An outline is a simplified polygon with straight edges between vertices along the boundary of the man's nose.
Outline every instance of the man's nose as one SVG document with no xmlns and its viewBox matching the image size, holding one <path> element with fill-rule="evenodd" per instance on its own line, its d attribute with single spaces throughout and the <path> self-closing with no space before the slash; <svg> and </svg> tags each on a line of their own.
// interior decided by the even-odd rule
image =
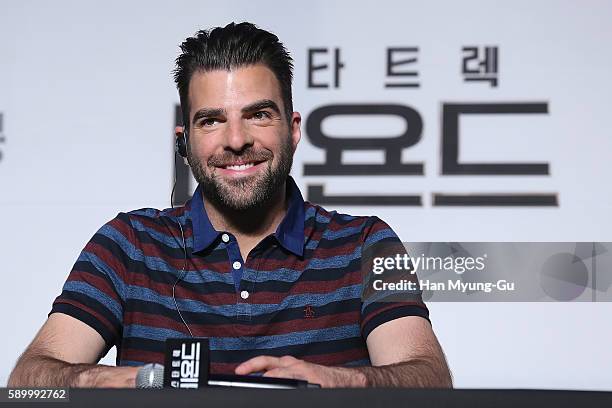
<svg viewBox="0 0 612 408">
<path fill-rule="evenodd" d="M 225 137 L 226 141 L 226 148 L 236 152 L 240 152 L 253 145 L 253 139 L 250 133 L 246 127 L 239 123 L 229 123 L 226 129 L 226 133 Z"/>
</svg>

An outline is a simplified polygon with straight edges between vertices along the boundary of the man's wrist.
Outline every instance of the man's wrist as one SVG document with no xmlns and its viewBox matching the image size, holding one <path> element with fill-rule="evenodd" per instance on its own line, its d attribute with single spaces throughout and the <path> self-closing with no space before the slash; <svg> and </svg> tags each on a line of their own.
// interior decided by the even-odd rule
<svg viewBox="0 0 612 408">
<path fill-rule="evenodd" d="M 341 380 L 335 387 L 348 388 L 362 388 L 367 387 L 368 382 L 366 372 L 360 368 L 344 368 L 338 367 L 339 370 L 342 370 Z"/>
<path fill-rule="evenodd" d="M 353 386 L 353 387 L 362 388 L 368 387 L 368 379 L 367 374 L 363 371 L 365 370 L 355 369 L 355 374 L 353 377 L 355 382 Z"/>
<path fill-rule="evenodd" d="M 69 387 L 76 388 L 96 388 L 96 380 L 98 376 L 101 367 L 94 365 L 90 365 L 80 364 L 78 365 L 73 365 L 65 368 L 68 372 L 66 376 L 68 380 Z"/>
</svg>

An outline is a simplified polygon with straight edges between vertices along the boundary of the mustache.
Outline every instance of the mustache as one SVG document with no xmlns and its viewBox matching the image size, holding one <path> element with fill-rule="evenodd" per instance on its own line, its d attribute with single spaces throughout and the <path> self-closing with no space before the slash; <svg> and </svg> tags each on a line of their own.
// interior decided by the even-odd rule
<svg viewBox="0 0 612 408">
<path fill-rule="evenodd" d="M 257 150 L 249 148 L 237 154 L 230 151 L 226 151 L 221 154 L 211 156 L 207 161 L 207 166 L 220 167 L 230 165 L 239 162 L 261 162 L 272 159 L 273 155 L 271 151 L 262 149 L 263 150 Z"/>
</svg>

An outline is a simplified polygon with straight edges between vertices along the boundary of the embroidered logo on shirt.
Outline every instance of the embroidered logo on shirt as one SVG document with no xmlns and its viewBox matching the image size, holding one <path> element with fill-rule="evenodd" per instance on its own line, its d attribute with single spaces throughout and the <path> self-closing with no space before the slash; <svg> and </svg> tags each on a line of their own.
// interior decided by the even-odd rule
<svg viewBox="0 0 612 408">
<path fill-rule="evenodd" d="M 304 310 L 304 317 L 307 318 L 313 318 L 315 315 L 314 309 L 311 305 L 307 305 Z"/>
</svg>

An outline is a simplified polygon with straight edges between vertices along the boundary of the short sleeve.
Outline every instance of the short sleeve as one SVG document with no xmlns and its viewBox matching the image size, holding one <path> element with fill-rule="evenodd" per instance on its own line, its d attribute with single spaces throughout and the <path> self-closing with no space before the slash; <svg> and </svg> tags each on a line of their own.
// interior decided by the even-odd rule
<svg viewBox="0 0 612 408">
<path fill-rule="evenodd" d="M 122 336 L 123 314 L 127 286 L 126 281 L 127 264 L 134 247 L 131 240 L 134 235 L 127 214 L 120 213 L 117 217 L 107 223 L 97 231 L 81 252 L 63 286 L 61 294 L 55 299 L 50 314 L 58 312 L 69 315 L 85 323 L 97 331 L 103 338 L 106 344 L 107 350 L 118 344 Z"/>
<path fill-rule="evenodd" d="M 401 241 L 388 224 L 376 217 L 370 217 L 364 232 L 361 264 L 363 281 L 361 312 L 361 330 L 364 340 L 377 326 L 392 320 L 408 316 L 418 316 L 429 320 L 429 312 L 422 299 L 417 276 L 413 267 L 410 257 Z"/>
</svg>

